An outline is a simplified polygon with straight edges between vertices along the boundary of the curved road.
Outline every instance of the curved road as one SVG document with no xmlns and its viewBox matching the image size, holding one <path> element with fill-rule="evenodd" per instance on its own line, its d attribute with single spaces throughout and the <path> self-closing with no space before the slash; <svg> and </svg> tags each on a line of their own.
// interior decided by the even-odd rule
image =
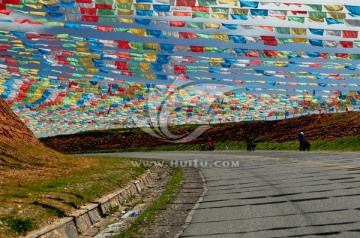
<svg viewBox="0 0 360 238">
<path fill-rule="evenodd" d="M 320 152 L 272 151 L 257 151 L 253 152 L 239 151 L 215 151 L 213 152 L 166 152 L 97 154 L 109 156 L 140 158 L 148 158 L 169 160 L 178 165 L 194 165 L 200 169 L 206 180 L 208 190 L 199 208 L 195 213 L 192 221 L 181 237 L 217 237 L 221 238 L 238 237 L 244 238 L 307 237 L 331 237 L 360 238 L 360 153 Z"/>
</svg>

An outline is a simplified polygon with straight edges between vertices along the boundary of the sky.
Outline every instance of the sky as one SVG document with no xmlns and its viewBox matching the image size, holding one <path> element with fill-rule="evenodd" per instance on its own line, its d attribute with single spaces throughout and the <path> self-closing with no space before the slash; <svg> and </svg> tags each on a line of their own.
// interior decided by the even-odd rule
<svg viewBox="0 0 360 238">
<path fill-rule="evenodd" d="M 353 48 L 349 49 L 338 47 L 334 48 L 316 47 L 302 43 L 294 43 L 275 46 L 266 46 L 261 42 L 248 42 L 244 44 L 220 41 L 215 39 L 161 39 L 138 36 L 122 32 L 101 32 L 94 29 L 74 29 L 49 26 L 0 22 L 0 30 L 19 31 L 38 33 L 65 34 L 72 36 L 98 38 L 106 40 L 122 40 L 140 42 L 168 43 L 189 46 L 194 45 L 265 50 L 283 50 L 297 52 L 348 53 L 353 54 L 360 54 L 360 48 Z M 282 35 L 258 27 L 248 30 L 245 26 L 269 26 L 278 27 L 311 28 L 333 30 L 353 30 L 358 31 L 360 27 L 351 27 L 344 24 L 327 25 L 326 23 L 319 23 L 309 22 L 301 23 L 285 21 L 268 17 L 250 17 L 247 21 L 241 21 L 229 20 L 225 23 L 242 25 L 236 31 L 227 29 L 223 27 L 219 29 L 207 29 L 201 30 L 186 28 L 177 28 L 162 24 L 152 24 L 148 26 L 137 24 L 126 24 L 117 22 L 111 27 L 145 28 L 156 30 L 171 31 L 181 31 L 214 34 L 229 34 L 240 35 L 248 37 L 271 36 L 291 38 L 291 35 Z M 356 72 L 345 69 L 315 69 L 292 67 L 288 68 L 268 66 L 251 66 L 257 70 L 281 70 L 297 72 L 306 71 L 325 73 L 339 73 L 343 74 L 356 73 L 360 66 L 359 60 L 327 60 L 314 58 L 308 59 L 282 59 L 262 58 L 262 60 L 273 61 L 320 62 L 326 63 L 351 64 L 357 68 Z M 239 75 L 199 73 L 186 74 L 193 78 L 198 78 L 195 83 L 204 84 L 211 83 L 203 78 L 216 78 L 229 79 L 229 81 L 221 81 L 231 89 L 239 84 L 230 81 L 240 79 L 245 81 L 263 80 L 272 81 L 291 82 L 295 80 L 291 78 L 280 78 L 272 76 L 256 76 L 243 74 Z M 37 10 L 27 7 L 21 9 L 7 6 L 14 11 L 10 15 L 0 14 L 0 20 L 28 19 L 34 21 L 40 19 L 54 21 L 48 14 L 44 17 L 21 13 L 20 10 L 24 12 L 31 11 L 49 11 L 44 8 Z M 310 86 L 296 86 L 282 85 L 281 88 L 290 89 L 298 89 L 312 91 L 332 90 L 337 89 L 342 90 L 346 94 L 348 90 L 359 90 L 359 86 L 335 86 L 318 87 Z M 239 60 L 251 60 L 257 58 L 249 58 L 241 56 L 218 53 L 177 52 L 166 54 L 176 56 L 184 56 L 191 55 L 203 57 L 235 58 Z M 141 17 L 134 15 L 129 17 L 155 20 L 207 22 L 224 23 L 218 19 L 186 18 L 170 16 L 162 17 Z M 279 7 L 274 4 L 259 5 L 259 9 L 292 10 L 314 11 L 309 7 L 304 5 L 300 8 L 292 5 Z M 287 0 L 286 3 L 318 4 L 347 4 L 351 5 L 360 4 L 353 1 L 327 1 L 323 0 L 309 1 L 301 1 Z M 124 81 L 157 84 L 162 85 L 171 83 L 171 80 L 151 80 L 134 77 L 121 76 Z M 252 88 L 260 87 L 264 88 L 263 93 L 270 93 L 279 86 L 274 87 L 260 83 L 253 82 L 245 85 Z M 310 39 L 325 40 L 345 40 L 341 37 L 325 35 L 321 36 L 313 35 L 308 32 L 306 37 Z M 96 26 L 104 24 L 76 21 L 67 21 L 71 23 Z M 358 84 L 359 78 L 346 78 L 346 84 Z M 45 65 L 29 64 L 28 67 L 43 70 Z M 203 66 L 210 66 L 205 63 L 196 62 L 192 64 L 184 64 L 182 65 Z M 343 82 L 333 80 L 321 81 L 331 84 L 339 84 Z M 272 1 L 257 1 L 263 3 L 282 3 L 283 1 L 274 0 Z M 295 79 L 299 81 L 309 83 L 315 81 L 311 79 Z M 57 66 L 53 66 L 49 68 L 62 71 L 65 67 Z M 74 10 L 61 8 L 58 12 L 71 12 Z M 49 43 L 40 39 L 36 44 L 47 44 Z M 13 106 L 13 110 L 19 114 L 21 110 Z M 107 77 L 119 77 L 118 75 L 110 73 Z M 105 50 L 119 50 L 115 48 L 104 47 Z M 52 73 L 53 76 L 61 76 L 63 73 Z M 25 39 L 20 39 L 24 42 L 35 42 Z M 359 17 L 346 16 L 352 19 L 358 19 Z M 92 81 L 107 81 L 93 78 Z M 235 90 L 245 92 L 244 88 Z M 67 68 L 68 72 L 77 72 Z M 60 6 L 61 2 L 57 1 L 56 5 Z"/>
</svg>

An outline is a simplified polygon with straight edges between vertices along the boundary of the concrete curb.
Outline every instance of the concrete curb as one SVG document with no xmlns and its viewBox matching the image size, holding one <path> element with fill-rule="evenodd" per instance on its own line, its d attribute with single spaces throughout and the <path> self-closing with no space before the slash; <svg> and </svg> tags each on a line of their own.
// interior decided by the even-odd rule
<svg viewBox="0 0 360 238">
<path fill-rule="evenodd" d="M 26 238 L 73 238 L 82 234 L 93 225 L 100 221 L 103 217 L 107 216 L 110 209 L 116 207 L 120 208 L 123 202 L 131 196 L 135 196 L 138 195 L 151 184 L 153 178 L 149 169 L 135 181 L 133 181 L 125 187 L 115 192 L 103 197 L 94 203 L 88 204 L 73 212 L 67 217 L 63 218 L 57 223 L 44 228 L 38 231 L 33 232 L 26 236 Z"/>
<path fill-rule="evenodd" d="M 199 173 L 201 177 L 203 185 L 203 192 L 194 206 L 188 214 L 188 215 L 183 226 L 182 225 L 182 230 L 173 237 L 175 238 L 179 238 L 183 234 L 185 230 L 190 224 L 193 218 L 194 214 L 200 205 L 204 198 L 208 190 L 206 180 L 204 176 L 200 170 L 194 167 Z"/>
</svg>

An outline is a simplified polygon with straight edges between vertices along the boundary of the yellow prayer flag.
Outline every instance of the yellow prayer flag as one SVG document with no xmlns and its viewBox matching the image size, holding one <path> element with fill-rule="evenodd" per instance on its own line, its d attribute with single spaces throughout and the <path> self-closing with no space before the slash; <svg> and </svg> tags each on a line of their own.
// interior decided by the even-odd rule
<svg viewBox="0 0 360 238">
<path fill-rule="evenodd" d="M 342 20 L 346 19 L 346 13 L 334 12 L 329 12 L 328 14 L 333 18 L 335 19 Z"/>
<path fill-rule="evenodd" d="M 229 14 L 225 13 L 213 13 L 211 14 L 212 18 L 222 19 L 223 20 L 228 20 L 229 16 Z"/>
<path fill-rule="evenodd" d="M 276 62 L 275 66 L 282 67 L 285 65 L 289 64 L 286 62 L 278 61 L 280 62 Z"/>
<path fill-rule="evenodd" d="M 99 54 L 91 54 L 93 53 L 89 54 L 89 57 L 93 59 L 100 59 L 101 57 L 101 55 Z"/>
<path fill-rule="evenodd" d="M 132 4 L 133 2 L 133 0 L 117 0 L 115 1 L 116 3 L 117 4 L 121 5 L 126 4 Z"/>
<path fill-rule="evenodd" d="M 146 31 L 145 29 L 131 28 L 129 29 L 131 34 L 134 34 L 140 36 L 146 36 Z"/>
<path fill-rule="evenodd" d="M 118 20 L 122 23 L 133 24 L 134 23 L 134 19 L 132 18 L 118 18 Z"/>
<path fill-rule="evenodd" d="M 68 35 L 63 35 L 59 34 L 61 35 L 56 35 L 56 38 L 59 39 L 67 39 L 68 37 Z"/>
<path fill-rule="evenodd" d="M 93 73 L 97 73 L 98 71 L 98 69 L 96 68 L 88 68 L 88 72 Z"/>
<path fill-rule="evenodd" d="M 291 28 L 291 34 L 296 35 L 306 35 L 307 33 L 307 28 Z"/>
<path fill-rule="evenodd" d="M 230 41 L 228 37 L 228 35 L 224 34 L 212 34 L 212 38 L 217 39 L 224 41 Z"/>
<path fill-rule="evenodd" d="M 240 1 L 236 0 L 219 0 L 219 4 L 226 4 L 236 6 L 238 6 L 238 2 Z"/>
<path fill-rule="evenodd" d="M 88 52 L 89 51 L 88 48 L 76 48 L 76 51 L 79 52 Z"/>
<path fill-rule="evenodd" d="M 84 47 L 88 45 L 88 42 L 76 42 L 76 46 Z"/>
<path fill-rule="evenodd" d="M 218 29 L 222 26 L 220 24 L 216 23 L 204 23 L 206 29 L 207 28 L 213 28 Z"/>
<path fill-rule="evenodd" d="M 151 79 L 155 80 L 156 78 L 156 74 L 147 74 L 145 75 L 147 79 Z"/>
<path fill-rule="evenodd" d="M 231 9 L 233 14 L 246 15 L 248 15 L 249 11 L 249 9 L 235 8 L 233 8 Z"/>
<path fill-rule="evenodd" d="M 146 42 L 144 44 L 144 48 L 148 49 L 149 50 L 153 50 L 158 52 L 159 50 L 160 52 L 160 47 L 158 43 Z"/>
<path fill-rule="evenodd" d="M 144 61 L 149 62 L 155 62 L 157 58 L 157 54 L 144 54 Z"/>
<path fill-rule="evenodd" d="M 210 58 L 210 61 L 223 62 L 224 62 L 224 59 L 222 58 Z"/>
<path fill-rule="evenodd" d="M 78 52 L 79 56 L 84 56 L 89 57 L 90 53 L 86 52 Z"/>
<path fill-rule="evenodd" d="M 45 24 L 45 25 L 58 26 L 59 26 L 63 27 L 64 25 L 64 23 L 62 22 L 48 22 L 46 23 Z"/>
<path fill-rule="evenodd" d="M 354 96 L 358 93 L 356 91 L 350 90 L 348 93 L 349 96 Z"/>
<path fill-rule="evenodd" d="M 300 43 L 306 43 L 307 42 L 307 38 L 292 38 L 293 42 Z"/>
<path fill-rule="evenodd" d="M 51 5 L 55 5 L 57 1 L 58 0 L 38 0 L 37 2 L 41 4 Z"/>
<path fill-rule="evenodd" d="M 134 14 L 134 10 L 122 9 L 118 9 L 118 15 L 133 15 Z"/>
<path fill-rule="evenodd" d="M 324 18 L 316 18 L 310 17 L 308 18 L 309 22 L 324 22 L 325 21 Z"/>
<path fill-rule="evenodd" d="M 325 9 L 329 11 L 342 11 L 344 7 L 344 5 L 324 5 Z"/>
<path fill-rule="evenodd" d="M 93 63 L 91 59 L 92 58 L 80 58 L 79 60 L 81 64 L 85 67 L 93 67 Z"/>
<path fill-rule="evenodd" d="M 25 6 L 35 9 L 39 9 L 37 10 L 42 9 L 42 6 L 44 5 L 40 4 L 25 4 Z"/>
<path fill-rule="evenodd" d="M 151 67 L 149 63 L 145 63 L 141 62 L 139 64 L 142 72 L 146 72 L 151 71 Z"/>
<path fill-rule="evenodd" d="M 30 11 L 29 14 L 34 15 L 41 16 L 45 17 L 46 16 L 46 12 L 38 12 Z"/>
<path fill-rule="evenodd" d="M 150 10 L 151 8 L 151 4 L 133 4 L 133 5 L 136 11 L 137 10 Z"/>
<path fill-rule="evenodd" d="M 221 62 L 215 62 L 211 61 L 208 63 L 212 66 L 219 66 Z"/>
</svg>

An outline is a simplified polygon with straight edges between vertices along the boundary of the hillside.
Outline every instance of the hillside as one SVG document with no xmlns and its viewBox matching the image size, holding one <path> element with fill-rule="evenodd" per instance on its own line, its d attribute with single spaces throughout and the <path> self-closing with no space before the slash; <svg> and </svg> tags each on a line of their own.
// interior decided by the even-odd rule
<svg viewBox="0 0 360 238">
<path fill-rule="evenodd" d="M 1 142 L 24 143 L 24 142 L 36 144 L 40 144 L 39 142 L 34 136 L 31 130 L 26 127 L 18 118 L 3 100 L 0 97 L 0 140 Z"/>
<path fill-rule="evenodd" d="M 54 173 L 58 173 L 66 167 L 67 160 L 64 155 L 61 154 L 44 146 L 33 134 L 31 130 L 27 128 L 25 124 L 17 117 L 4 101 L 0 97 L 0 172 L 2 176 L 0 183 L 1 186 L 16 179 L 26 179 L 35 180 L 44 175 Z M 0 192 L 1 197 L 2 192 Z"/>
<path fill-rule="evenodd" d="M 43 227 L 52 223 L 79 207 L 124 186 L 130 181 L 136 178 L 145 171 L 145 167 L 134 167 L 130 161 L 124 158 L 123 160 L 97 157 L 78 157 L 62 154 L 44 146 L 12 111 L 0 97 L 0 172 L 1 176 L 0 183 L 0 238 L 23 237 L 29 231 Z"/>
<path fill-rule="evenodd" d="M 218 125 L 214 125 L 202 135 L 188 144 L 199 144 L 206 141 L 210 136 L 215 142 L 226 141 L 244 141 L 246 136 L 250 136 L 258 140 L 278 142 L 297 141 L 299 131 L 305 132 L 307 139 L 311 141 L 318 140 L 328 140 L 353 136 L 360 135 L 360 112 L 349 112 L 345 113 L 333 114 L 311 115 L 284 120 L 272 121 L 261 121 L 233 123 Z M 72 152 L 113 149 L 146 148 L 153 148 L 166 145 L 170 145 L 170 143 L 154 137 L 138 129 L 121 129 L 117 130 L 84 132 L 72 135 L 62 135 L 39 139 L 47 146 L 62 152 Z M 196 128 L 195 126 L 179 126 L 170 128 L 170 131 L 174 134 L 181 135 L 188 134 Z"/>
</svg>

